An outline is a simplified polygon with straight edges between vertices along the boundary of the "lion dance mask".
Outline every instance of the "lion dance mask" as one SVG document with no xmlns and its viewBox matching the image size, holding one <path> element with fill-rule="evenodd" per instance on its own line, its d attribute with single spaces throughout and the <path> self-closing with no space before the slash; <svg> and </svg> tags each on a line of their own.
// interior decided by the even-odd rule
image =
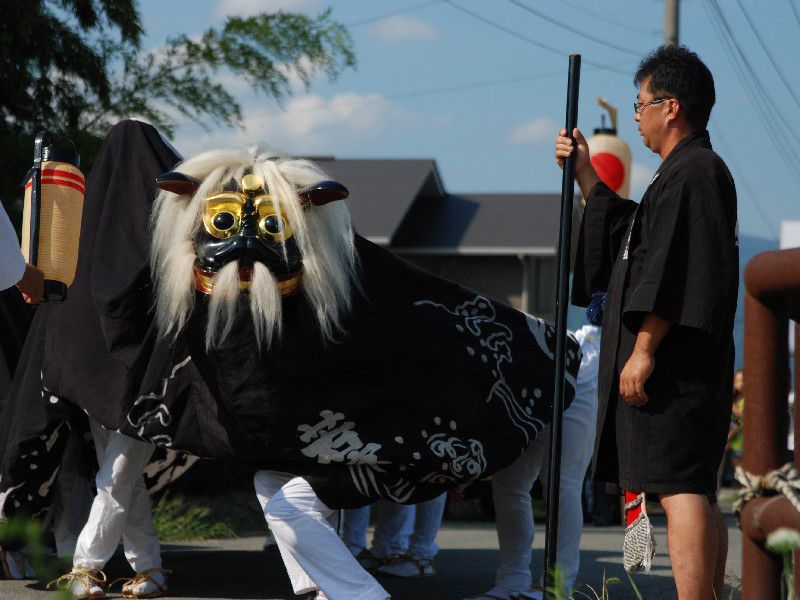
<svg viewBox="0 0 800 600">
<path fill-rule="evenodd" d="M 245 154 L 229 151 L 205 153 L 181 164 L 178 171 L 167 172 L 155 179 L 161 191 L 156 201 L 153 264 L 159 290 L 157 304 L 159 323 L 165 333 L 183 327 L 193 306 L 194 289 L 211 296 L 206 342 L 209 348 L 227 336 L 240 292 L 247 292 L 254 324 L 260 334 L 259 339 L 268 345 L 281 329 L 281 298 L 303 292 L 318 316 L 321 329 L 329 338 L 351 302 L 351 287 L 355 278 L 353 236 L 348 209 L 339 201 L 349 196 L 345 186 L 327 178 L 314 164 L 303 160 L 281 159 L 268 155 Z"/>
</svg>

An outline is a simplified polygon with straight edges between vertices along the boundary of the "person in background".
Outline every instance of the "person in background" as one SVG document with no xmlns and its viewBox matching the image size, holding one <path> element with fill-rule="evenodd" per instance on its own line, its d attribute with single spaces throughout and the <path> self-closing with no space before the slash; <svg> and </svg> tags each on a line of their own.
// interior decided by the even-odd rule
<svg viewBox="0 0 800 600">
<path fill-rule="evenodd" d="M 369 506 L 345 510 L 342 536 L 349 549 L 365 569 L 400 577 L 429 577 L 437 574 L 432 562 L 438 553 L 439 548 L 435 541 L 440 528 L 446 502 L 446 493 L 434 499 L 414 505 L 403 505 L 385 502 L 379 503 L 376 528 L 371 549 L 367 549 L 366 534 L 369 518 Z"/>
<path fill-rule="evenodd" d="M 727 457 L 733 471 L 738 467 L 741 461 L 743 449 L 742 441 L 743 439 L 743 418 L 744 404 L 743 381 L 743 369 L 738 369 L 734 375 L 733 390 L 733 401 L 731 413 L 731 422 L 727 440 L 726 451 Z"/>
<path fill-rule="evenodd" d="M 583 354 L 578 374 L 575 398 L 563 416 L 563 437 L 562 442 L 557 561 L 563 572 L 565 590 L 570 591 L 577 577 L 580 561 L 580 543 L 583 525 L 582 492 L 585 475 L 593 453 L 597 412 L 597 388 L 601 332 L 602 310 L 605 294 L 597 294 L 587 313 L 590 323 L 575 332 Z M 536 480 L 540 478 L 546 489 L 548 479 L 547 462 L 549 443 L 549 427 L 532 443 L 512 465 L 496 473 L 492 479 L 493 500 L 500 553 L 500 563 L 496 572 L 494 587 L 485 592 L 472 596 L 467 600 L 538 600 L 544 598 L 541 586 L 534 586 L 530 565 L 535 526 L 530 492 Z"/>
</svg>

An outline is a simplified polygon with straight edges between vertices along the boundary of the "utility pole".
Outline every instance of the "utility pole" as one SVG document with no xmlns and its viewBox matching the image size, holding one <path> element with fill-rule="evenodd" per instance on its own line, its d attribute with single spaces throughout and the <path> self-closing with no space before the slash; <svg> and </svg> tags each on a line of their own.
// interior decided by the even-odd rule
<svg viewBox="0 0 800 600">
<path fill-rule="evenodd" d="M 665 0 L 664 36 L 664 44 L 676 46 L 679 44 L 679 4 L 680 0 Z"/>
</svg>

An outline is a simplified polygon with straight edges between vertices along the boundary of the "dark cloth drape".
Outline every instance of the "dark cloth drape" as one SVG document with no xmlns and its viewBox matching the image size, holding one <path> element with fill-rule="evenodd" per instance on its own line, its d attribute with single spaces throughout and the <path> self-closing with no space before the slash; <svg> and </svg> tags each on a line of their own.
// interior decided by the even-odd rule
<svg viewBox="0 0 800 600">
<path fill-rule="evenodd" d="M 148 315 L 151 292 L 148 266 L 150 205 L 155 195 L 154 177 L 170 169 L 179 159 L 152 126 L 136 121 L 124 121 L 111 129 L 87 181 L 76 277 L 65 300 L 38 305 L 0 420 L 0 442 L 4 451 L 0 472 L 0 510 L 7 514 L 18 510 L 39 515 L 47 506 L 67 439 L 72 429 L 85 427 L 85 411 L 103 425 L 114 430 L 119 426 L 120 405 L 137 385 L 134 363 L 151 353 L 155 333 Z"/>
<path fill-rule="evenodd" d="M 13 376 L 34 313 L 35 307 L 30 306 L 25 303 L 19 291 L 15 288 L 0 291 L 0 407 L 5 400 L 10 388 Z"/>
<path fill-rule="evenodd" d="M 126 121 L 112 129 L 89 177 L 77 276 L 65 302 L 37 313 L 29 343 L 29 366 L 14 382 L 14 403 L 0 427 L 10 428 L 10 445 L 0 472 L 0 512 L 8 514 L 16 502 L 39 509 L 48 503 L 50 482 L 61 451 L 56 439 L 32 458 L 22 450 L 71 419 L 70 413 L 86 413 L 106 427 L 163 447 L 207 458 L 233 458 L 256 468 L 285 471 L 307 477 L 323 501 L 333 508 L 367 504 L 379 498 L 408 503 L 431 498 L 454 485 L 484 477 L 511 463 L 550 421 L 552 410 L 554 331 L 553 326 L 418 269 L 361 237 L 355 237 L 361 285 L 336 341 L 322 341 L 312 312 L 301 296 L 284 300 L 283 338 L 268 349 L 257 346 L 249 310 L 243 306 L 226 341 L 210 353 L 205 348 L 207 297 L 199 293 L 188 325 L 178 337 L 158 338 L 152 320 L 152 291 L 147 264 L 150 236 L 147 223 L 157 175 L 171 168 L 176 156 L 151 126 Z M 572 399 L 580 352 L 574 338 L 569 340 L 567 362 L 567 403 Z M 18 408 L 27 403 L 38 405 L 32 414 Z M 16 490 L 25 467 L 28 477 Z"/>
<path fill-rule="evenodd" d="M 585 306 L 595 291 L 608 291 L 604 313 L 599 382 L 598 432 L 594 465 L 595 478 L 616 487 L 653 493 L 694 492 L 713 496 L 728 427 L 734 354 L 732 334 L 738 287 L 738 250 L 735 185 L 728 169 L 712 149 L 707 132 L 697 132 L 680 141 L 661 165 L 639 204 L 620 198 L 604 184 L 597 184 L 589 196 L 580 231 L 572 302 Z M 650 400 L 641 408 L 631 407 L 618 395 L 619 375 L 632 352 L 642 318 L 652 312 L 673 324 L 656 352 L 655 369 L 645 387 Z"/>
</svg>

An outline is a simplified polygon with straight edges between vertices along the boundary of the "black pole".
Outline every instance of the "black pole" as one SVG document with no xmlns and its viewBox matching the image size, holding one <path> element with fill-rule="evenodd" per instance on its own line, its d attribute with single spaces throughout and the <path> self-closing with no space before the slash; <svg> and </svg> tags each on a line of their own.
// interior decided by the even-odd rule
<svg viewBox="0 0 800 600">
<path fill-rule="evenodd" d="M 545 554 L 545 590 L 553 585 L 552 570 L 556 563 L 558 526 L 562 435 L 562 421 L 564 401 L 565 361 L 567 334 L 567 321 L 574 186 L 575 162 L 575 152 L 566 160 L 563 167 L 556 309 L 556 338 L 553 413 L 551 426 L 548 491 Z M 569 58 L 569 68 L 566 107 L 566 129 L 570 138 L 577 124 L 581 55 L 572 53 Z"/>
<path fill-rule="evenodd" d="M 45 132 L 41 132 L 35 137 L 34 154 L 34 161 L 31 192 L 30 207 L 29 256 L 27 257 L 29 262 L 34 265 L 38 265 L 39 235 L 40 230 L 41 206 L 41 186 L 43 155 L 43 148 Z"/>
</svg>

